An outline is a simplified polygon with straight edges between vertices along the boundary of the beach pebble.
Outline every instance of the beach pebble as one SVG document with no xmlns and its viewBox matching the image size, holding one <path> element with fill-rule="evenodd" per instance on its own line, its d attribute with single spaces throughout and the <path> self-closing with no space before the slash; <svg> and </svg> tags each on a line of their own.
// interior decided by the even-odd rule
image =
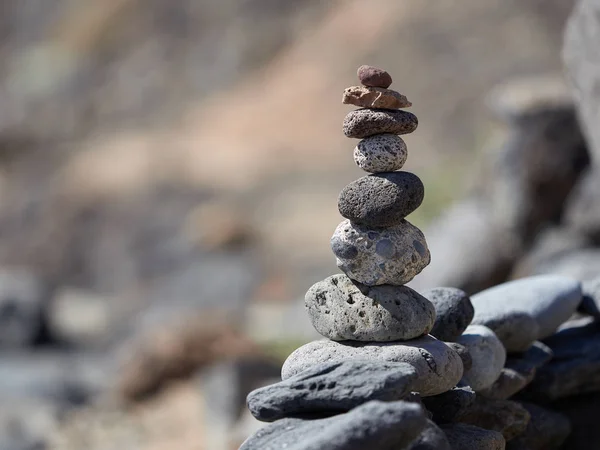
<svg viewBox="0 0 600 450">
<path fill-rule="evenodd" d="M 425 291 L 421 294 L 433 303 L 436 311 L 436 320 L 433 328 L 430 334 L 441 340 L 448 341 L 456 341 L 472 321 L 474 313 L 474 309 L 469 297 L 465 292 L 456 288 L 444 287 L 440 287 Z"/>
<path fill-rule="evenodd" d="M 344 90 L 342 104 L 350 104 L 361 107 L 373 108 L 394 109 L 410 107 L 412 104 L 405 96 L 395 91 L 388 89 L 376 87 L 360 86 L 352 86 Z"/>
<path fill-rule="evenodd" d="M 471 425 L 460 423 L 445 425 L 441 427 L 445 433 L 452 450 L 505 450 L 506 442 L 502 434 L 496 431 L 485 429 Z"/>
<path fill-rule="evenodd" d="M 524 388 L 533 380 L 534 372 L 526 373 L 521 373 L 513 369 L 505 367 L 496 381 L 489 387 L 478 391 L 478 394 L 484 397 L 492 399 L 504 400 L 509 398 Z"/>
<path fill-rule="evenodd" d="M 423 403 L 427 410 L 432 413 L 432 419 L 439 424 L 456 422 L 461 415 L 475 402 L 476 395 L 470 386 L 459 386 L 438 395 L 423 398 Z"/>
<path fill-rule="evenodd" d="M 401 169 L 406 161 L 408 156 L 407 147 L 404 141 L 401 137 L 394 134 L 385 133 L 371 136 L 361 140 L 355 148 L 353 154 L 355 163 L 363 170 L 370 173 L 391 172 Z"/>
<path fill-rule="evenodd" d="M 357 76 L 361 84 L 365 86 L 387 88 L 392 84 L 392 79 L 390 75 L 387 71 L 371 66 L 367 65 L 363 65 L 358 68 L 357 72 Z"/>
<path fill-rule="evenodd" d="M 474 318 L 472 323 L 486 326 L 496 333 L 497 336 L 506 348 L 507 352 L 514 353 L 522 352 L 528 349 L 537 338 L 539 334 L 539 327 L 537 321 L 528 313 L 520 311 L 508 310 L 503 312 L 499 311 L 495 311 L 490 316 L 480 313 Z"/>
<path fill-rule="evenodd" d="M 452 450 L 444 432 L 431 420 L 427 420 L 427 424 L 421 433 L 412 443 L 406 450 Z"/>
<path fill-rule="evenodd" d="M 483 428 L 500 432 L 507 441 L 524 433 L 530 420 L 530 414 L 522 405 L 516 402 L 508 400 L 493 400 L 478 396 L 472 406 L 464 412 L 459 418 L 459 422 L 469 424 Z"/>
<path fill-rule="evenodd" d="M 492 385 L 499 377 L 506 360 L 506 352 L 502 344 L 493 331 L 484 326 L 478 325 L 470 325 L 460 337 L 457 342 L 463 345 L 468 349 L 472 359 L 472 366 L 470 370 L 466 371 L 463 377 L 463 382 L 471 386 L 476 392 Z"/>
<path fill-rule="evenodd" d="M 362 139 L 377 134 L 386 133 L 399 134 L 399 135 L 411 133 L 416 130 L 418 123 L 417 117 L 412 113 L 402 110 L 377 109 L 373 108 L 365 108 L 352 111 L 346 115 L 343 124 L 343 132 L 348 137 Z"/>
</svg>

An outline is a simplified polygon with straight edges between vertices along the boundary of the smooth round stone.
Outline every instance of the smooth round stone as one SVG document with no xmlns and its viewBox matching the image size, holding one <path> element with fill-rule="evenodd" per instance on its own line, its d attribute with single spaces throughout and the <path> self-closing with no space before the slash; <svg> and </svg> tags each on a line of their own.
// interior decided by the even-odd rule
<svg viewBox="0 0 600 450">
<path fill-rule="evenodd" d="M 357 76 L 361 84 L 365 86 L 388 88 L 392 83 L 392 79 L 390 74 L 386 71 L 372 66 L 367 65 L 363 65 L 358 68 L 357 72 Z"/>
<path fill-rule="evenodd" d="M 407 340 L 428 334 L 435 320 L 435 311 L 431 302 L 413 290 L 405 286 L 384 285 L 371 287 L 355 282 L 345 275 L 337 274 L 317 283 L 310 288 L 305 297 L 305 304 L 312 324 L 319 333 L 332 340 L 351 340 L 373 342 Z"/>
<path fill-rule="evenodd" d="M 363 170 L 370 173 L 391 172 L 401 169 L 406 162 L 408 154 L 406 145 L 403 139 L 397 135 L 386 133 L 371 136 L 361 140 L 355 148 L 353 155 L 355 163 Z"/>
<path fill-rule="evenodd" d="M 506 352 L 504 347 L 493 331 L 484 326 L 478 325 L 470 325 L 457 341 L 468 349 L 472 360 L 472 366 L 470 370 L 466 371 L 463 376 L 464 383 L 470 385 L 476 392 L 492 385 L 499 377 L 506 361 Z"/>
<path fill-rule="evenodd" d="M 424 199 L 424 187 L 419 177 L 409 172 L 389 172 L 365 176 L 348 184 L 341 192 L 338 199 L 338 208 L 341 215 L 355 223 L 375 228 L 390 227 L 398 224 L 408 215 L 418 208 Z"/>
<path fill-rule="evenodd" d="M 469 297 L 465 292 L 456 288 L 440 287 L 425 291 L 421 294 L 432 302 L 436 311 L 436 320 L 433 328 L 430 334 L 443 341 L 456 341 L 472 321 L 474 314 L 474 309 Z"/>
<path fill-rule="evenodd" d="M 469 371 L 472 366 L 472 359 L 469 351 L 467 347 L 458 343 L 454 342 L 445 342 L 448 346 L 455 350 L 461 359 L 463 364 L 464 371 Z"/>
<path fill-rule="evenodd" d="M 361 107 L 373 108 L 394 109 L 410 107 L 412 104 L 405 96 L 393 90 L 376 87 L 358 86 L 352 86 L 344 90 L 342 104 L 350 104 Z"/>
<path fill-rule="evenodd" d="M 426 336 L 406 342 L 378 343 L 365 343 L 353 341 L 336 342 L 329 340 L 313 341 L 299 348 L 288 357 L 282 368 L 282 379 L 287 379 L 317 364 L 328 361 L 342 361 L 348 359 L 354 359 L 399 362 L 405 362 L 411 364 L 417 371 L 418 377 L 413 386 L 414 390 L 422 396 L 436 395 L 452 389 L 458 383 L 463 373 L 462 361 L 457 353 L 442 342 L 430 336 Z"/>
<path fill-rule="evenodd" d="M 376 134 L 389 133 L 401 135 L 411 133 L 418 127 L 418 120 L 416 116 L 409 112 L 401 110 L 378 109 L 372 108 L 364 108 L 349 112 L 346 116 L 343 123 L 343 132 L 348 137 L 362 139 Z"/>
<path fill-rule="evenodd" d="M 456 387 L 441 394 L 434 396 L 424 398 L 423 403 L 426 409 L 432 413 L 434 421 L 439 424 L 455 422 L 475 403 L 476 395 L 470 386 Z"/>
<path fill-rule="evenodd" d="M 499 377 L 492 385 L 485 389 L 478 391 L 478 394 L 484 397 L 492 399 L 503 400 L 510 398 L 515 394 L 520 391 L 532 381 L 534 373 L 528 374 L 522 374 L 513 369 L 505 367 L 503 368 Z"/>
<path fill-rule="evenodd" d="M 527 313 L 519 311 L 512 311 L 510 310 L 503 313 L 495 312 L 491 317 L 487 317 L 482 313 L 472 320 L 473 324 L 483 325 L 491 329 L 497 336 L 503 344 L 507 352 L 512 353 L 517 353 L 526 351 L 534 342 L 539 334 L 539 327 L 536 320 Z"/>
<path fill-rule="evenodd" d="M 580 282 L 568 277 L 553 275 L 543 275 L 511 281 L 483 291 L 470 297 L 476 312 L 472 323 L 480 323 L 498 318 L 506 317 L 509 311 L 525 313 L 532 317 L 538 323 L 537 339 L 542 339 L 552 335 L 561 324 L 569 319 L 576 310 L 582 299 L 582 290 Z M 531 339 L 531 331 L 515 324 L 513 331 L 514 340 L 521 336 L 524 343 Z"/>
<path fill-rule="evenodd" d="M 409 282 L 430 263 L 430 255 L 424 235 L 417 227 L 404 220 L 397 226 L 376 230 L 353 223 L 349 220 L 345 220 L 338 225 L 331 239 L 331 247 L 337 259 L 337 266 L 352 279 L 369 286 L 386 284 L 397 285 L 403 285 Z"/>
</svg>

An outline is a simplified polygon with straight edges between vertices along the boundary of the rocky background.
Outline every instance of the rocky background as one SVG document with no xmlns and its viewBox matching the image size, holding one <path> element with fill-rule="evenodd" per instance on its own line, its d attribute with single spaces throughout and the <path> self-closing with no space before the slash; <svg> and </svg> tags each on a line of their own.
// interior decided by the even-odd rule
<svg viewBox="0 0 600 450">
<path fill-rule="evenodd" d="M 0 397 L 7 406 L 0 415 L 0 449 L 233 449 L 258 425 L 244 410 L 245 396 L 252 389 L 278 377 L 281 361 L 293 348 L 315 337 L 300 300 L 309 285 L 337 272 L 328 241 L 339 219 L 335 206 L 339 189 L 358 176 L 340 126 L 346 110 L 341 103 L 342 88 L 352 83 L 356 66 L 367 62 L 392 71 L 397 87 L 408 95 L 420 120 L 419 129 L 407 139 L 413 153 L 406 169 L 419 174 L 426 186 L 425 202 L 411 220 L 424 227 L 433 262 L 413 283 L 415 289 L 447 285 L 473 293 L 510 278 L 542 273 L 560 273 L 584 279 L 597 275 L 600 264 L 600 208 L 595 201 L 599 178 L 590 167 L 593 127 L 580 128 L 571 93 L 561 80 L 563 31 L 573 0 L 445 1 L 433 8 L 417 0 L 276 1 L 272 0 L 5 0 L 0 2 L 0 271 Z M 591 62 L 597 47 L 573 44 Z M 594 79 L 580 86 L 582 99 L 593 91 Z M 586 38 L 570 31 L 567 43 Z M 564 59 L 582 60 L 567 49 Z M 578 109 L 589 116 L 598 110 Z"/>
</svg>

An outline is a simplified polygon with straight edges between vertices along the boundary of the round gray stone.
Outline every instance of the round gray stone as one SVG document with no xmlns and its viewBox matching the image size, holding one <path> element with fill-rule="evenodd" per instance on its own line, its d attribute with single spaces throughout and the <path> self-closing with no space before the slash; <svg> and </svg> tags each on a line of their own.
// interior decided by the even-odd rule
<svg viewBox="0 0 600 450">
<path fill-rule="evenodd" d="M 393 134 L 386 133 L 370 136 L 360 141 L 354 150 L 353 155 L 355 163 L 363 170 L 370 173 L 391 172 L 401 169 L 406 161 L 408 154 L 406 144 L 402 138 Z"/>
<path fill-rule="evenodd" d="M 284 381 L 252 391 L 247 398 L 248 407 L 253 416 L 259 420 L 269 422 L 296 415 L 310 413 L 330 413 L 339 414 L 371 400 L 392 401 L 401 399 L 411 392 L 412 386 L 417 376 L 416 370 L 410 364 L 401 363 L 349 360 L 319 364 Z"/>
<path fill-rule="evenodd" d="M 466 371 L 463 376 L 464 383 L 470 385 L 476 392 L 492 385 L 499 377 L 506 361 L 506 352 L 504 347 L 493 331 L 486 327 L 481 325 L 470 325 L 457 341 L 468 349 L 472 359 L 472 366 L 470 370 Z"/>
<path fill-rule="evenodd" d="M 486 316 L 483 312 L 473 319 L 472 324 L 483 325 L 491 329 L 495 333 L 509 353 L 517 353 L 525 351 L 533 344 L 539 334 L 539 327 L 536 320 L 527 313 L 520 311 L 508 310 L 504 312 L 496 311 L 490 316 Z"/>
<path fill-rule="evenodd" d="M 363 177 L 348 184 L 341 192 L 338 199 L 338 208 L 341 215 L 355 223 L 374 228 L 388 227 L 397 225 L 408 215 L 420 206 L 424 197 L 424 187 L 422 182 L 416 175 L 409 172 L 387 172 Z"/>
<path fill-rule="evenodd" d="M 372 401 L 358 407 L 347 413 L 324 419 L 308 420 L 296 418 L 288 418 L 277 421 L 260 429 L 243 443 L 240 450 L 349 450 L 363 450 L 367 448 L 375 448 L 383 450 L 391 450 L 405 448 L 421 433 L 427 422 L 422 408 L 418 404 L 401 401 L 393 402 Z"/>
<path fill-rule="evenodd" d="M 475 401 L 476 395 L 470 386 L 461 386 L 449 390 L 441 394 L 424 398 L 423 403 L 426 409 L 432 413 L 432 418 L 437 424 L 456 422 Z"/>
<path fill-rule="evenodd" d="M 454 341 L 459 338 L 462 333 L 472 321 L 474 314 L 474 309 L 469 297 L 464 291 L 456 288 L 442 287 L 425 291 L 421 294 L 432 302 L 436 311 L 436 320 L 433 328 L 430 334 L 441 340 L 448 341 Z"/>
<path fill-rule="evenodd" d="M 406 450 L 452 450 L 444 432 L 431 420 L 427 420 L 427 424 L 421 433 L 412 443 Z"/>
<path fill-rule="evenodd" d="M 422 396 L 437 395 L 450 389 L 456 385 L 462 376 L 463 372 L 462 362 L 458 354 L 442 342 L 430 336 L 425 336 L 420 338 L 401 343 L 365 343 L 353 341 L 338 342 L 327 340 L 314 341 L 304 345 L 292 353 L 283 364 L 282 371 L 282 378 L 287 379 L 317 364 L 328 361 L 337 361 L 352 359 L 399 362 L 405 362 L 410 364 L 417 370 L 418 378 L 412 388 Z"/>
<path fill-rule="evenodd" d="M 418 127 L 418 120 L 416 116 L 409 112 L 401 110 L 378 109 L 372 108 L 364 108 L 349 112 L 343 121 L 343 132 L 348 137 L 362 139 L 373 135 L 387 133 L 401 135 L 413 132 Z"/>
<path fill-rule="evenodd" d="M 572 278 L 555 275 L 541 275 L 508 282 L 483 291 L 470 297 L 476 312 L 472 323 L 478 323 L 496 318 L 506 317 L 509 311 L 521 312 L 529 315 L 538 323 L 537 339 L 542 339 L 549 336 L 575 312 L 582 299 L 582 291 L 580 282 Z M 513 337 L 523 333 L 523 342 L 527 342 L 530 338 L 530 330 L 515 327 Z"/>
<path fill-rule="evenodd" d="M 435 311 L 431 302 L 413 290 L 405 286 L 384 285 L 371 287 L 355 282 L 345 275 L 337 274 L 317 283 L 310 288 L 305 297 L 305 304 L 312 324 L 319 333 L 332 340 L 350 340 L 376 342 L 407 340 L 428 334 L 435 319 Z"/>
<path fill-rule="evenodd" d="M 502 434 L 496 431 L 481 428 L 471 425 L 460 423 L 445 425 L 441 427 L 445 433 L 452 450 L 505 450 L 506 442 Z"/>
<path fill-rule="evenodd" d="M 338 225 L 331 239 L 331 247 L 337 258 L 337 266 L 352 279 L 369 286 L 386 284 L 403 285 L 409 282 L 430 263 L 430 255 L 424 235 L 417 227 L 404 220 L 397 226 L 375 230 L 353 223 L 349 220 L 345 220 Z"/>
</svg>

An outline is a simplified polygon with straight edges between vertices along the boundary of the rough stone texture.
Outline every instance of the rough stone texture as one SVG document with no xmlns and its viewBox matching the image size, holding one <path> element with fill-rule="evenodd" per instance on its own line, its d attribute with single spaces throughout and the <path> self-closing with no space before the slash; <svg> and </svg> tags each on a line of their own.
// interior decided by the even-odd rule
<svg viewBox="0 0 600 450">
<path fill-rule="evenodd" d="M 504 311 L 500 311 L 496 308 L 491 311 L 484 310 L 478 310 L 473 320 L 472 324 L 484 325 L 494 331 L 508 352 L 521 352 L 527 350 L 537 338 L 539 334 L 539 327 L 537 322 L 529 313 L 508 309 Z"/>
<path fill-rule="evenodd" d="M 358 68 L 357 72 L 357 76 L 361 84 L 365 86 L 387 88 L 392 84 L 392 78 L 388 72 L 382 69 L 367 65 L 363 65 Z"/>
<path fill-rule="evenodd" d="M 444 425 L 441 428 L 445 433 L 452 450 L 505 450 L 506 442 L 502 434 L 496 431 L 480 428 L 472 425 L 457 423 L 458 424 Z"/>
<path fill-rule="evenodd" d="M 332 340 L 351 340 L 373 342 L 407 340 L 428 334 L 432 327 L 435 319 L 435 311 L 431 302 L 413 290 L 405 286 L 384 285 L 371 287 L 355 282 L 343 274 L 337 274 L 317 283 L 308 290 L 305 297 L 305 304 L 312 324 L 319 333 Z"/>
<path fill-rule="evenodd" d="M 408 156 L 407 146 L 401 137 L 393 134 L 386 133 L 371 136 L 361 140 L 355 148 L 353 154 L 355 163 L 364 171 L 372 173 L 391 172 L 401 169 L 406 161 Z"/>
<path fill-rule="evenodd" d="M 574 89 L 575 100 L 578 104 L 578 112 L 597 165 L 600 160 L 600 130 L 597 125 L 600 121 L 600 110 L 598 106 L 600 99 L 598 88 L 600 81 L 600 47 L 597 45 L 600 39 L 600 2 L 596 0 L 580 0 L 574 10 L 566 27 L 563 55 L 567 70 L 568 77 Z"/>
<path fill-rule="evenodd" d="M 519 436 L 507 443 L 507 450 L 552 450 L 560 448 L 571 430 L 569 420 L 563 415 L 555 412 L 527 402 L 519 402 L 528 412 L 530 416 L 530 420 L 523 434 Z M 568 449 L 573 450 L 581 448 L 596 448 L 593 446 L 587 447 L 567 447 Z"/>
<path fill-rule="evenodd" d="M 556 433 L 556 439 L 560 442 L 568 432 L 568 436 L 560 449 L 569 450 L 584 450 L 600 448 L 600 428 L 597 423 L 600 416 L 600 393 L 593 393 L 563 399 L 550 405 L 552 411 L 546 410 L 541 410 L 540 416 L 543 420 L 542 425 L 538 427 L 545 433 L 549 441 Z M 531 407 L 536 406 L 523 403 L 530 411 L 533 421 L 536 415 Z M 545 437 L 533 435 L 539 439 Z"/>
<path fill-rule="evenodd" d="M 436 318 L 434 326 L 430 334 L 441 340 L 448 341 L 456 341 L 472 321 L 474 314 L 474 309 L 469 297 L 465 292 L 459 289 L 446 287 L 441 287 L 425 291 L 421 294 L 433 303 L 436 313 Z"/>
<path fill-rule="evenodd" d="M 468 348 L 458 343 L 454 342 L 445 342 L 449 347 L 456 351 L 456 352 L 460 357 L 463 363 L 463 368 L 465 372 L 471 369 L 473 361 Z"/>
<path fill-rule="evenodd" d="M 431 420 L 427 420 L 427 424 L 421 433 L 412 443 L 406 450 L 452 450 L 444 432 Z"/>
<path fill-rule="evenodd" d="M 343 124 L 343 132 L 348 137 L 362 139 L 377 134 L 386 133 L 399 134 L 399 135 L 411 133 L 416 130 L 418 123 L 417 117 L 413 114 L 409 112 L 401 110 L 378 109 L 372 108 L 365 108 L 352 111 L 346 115 Z"/>
<path fill-rule="evenodd" d="M 358 86 L 355 86 L 344 89 L 342 104 L 350 104 L 361 107 L 372 108 L 395 109 L 410 107 L 412 104 L 405 96 L 393 90 L 378 87 Z"/>
<path fill-rule="evenodd" d="M 446 392 L 437 395 L 424 398 L 423 401 L 424 406 L 432 413 L 432 419 L 439 424 L 456 422 L 461 415 L 475 402 L 476 395 L 470 386 L 456 387 Z"/>
<path fill-rule="evenodd" d="M 481 396 L 492 399 L 503 400 L 510 398 L 515 394 L 520 391 L 532 381 L 535 372 L 531 372 L 523 374 L 513 369 L 504 367 L 496 381 L 490 387 L 477 391 Z"/>
<path fill-rule="evenodd" d="M 375 448 L 383 450 L 394 450 L 408 446 L 420 433 L 427 424 L 423 409 L 416 404 L 402 401 L 385 403 L 373 401 L 360 406 L 345 414 L 323 419 L 309 420 L 286 418 L 273 423 L 261 429 L 243 443 L 239 450 L 279 450 L 284 448 L 288 450 L 362 450 L 366 448 Z"/>
<path fill-rule="evenodd" d="M 422 181 L 415 174 L 408 172 L 389 172 L 365 176 L 348 184 L 341 192 L 338 199 L 338 208 L 341 215 L 355 223 L 375 228 L 386 227 L 397 225 L 407 216 L 420 206 L 424 197 L 424 187 Z"/>
<path fill-rule="evenodd" d="M 569 322 L 563 326 L 559 332 L 544 341 L 550 347 L 554 354 L 554 358 L 547 364 L 539 368 L 533 381 L 525 390 L 527 397 L 543 401 L 554 400 L 574 395 L 596 392 L 600 390 L 600 325 L 591 318 L 587 318 Z"/>
<path fill-rule="evenodd" d="M 539 327 L 538 339 L 544 338 L 551 335 L 555 330 L 573 314 L 582 299 L 581 284 L 576 280 L 568 277 L 549 275 L 542 275 L 508 282 L 471 296 L 471 300 L 475 308 L 474 322 L 491 320 L 495 317 L 503 317 L 509 310 L 526 313 L 535 319 Z M 516 328 L 515 334 L 520 331 Z"/>
<path fill-rule="evenodd" d="M 320 364 L 284 381 L 254 390 L 248 395 L 247 402 L 250 412 L 259 420 L 269 422 L 306 413 L 341 413 L 372 400 L 391 401 L 403 399 L 411 390 L 412 385 L 417 376 L 416 370 L 409 364 L 384 362 L 351 360 L 338 362 Z"/>
<path fill-rule="evenodd" d="M 337 266 L 352 279 L 369 286 L 386 284 L 403 285 L 413 279 L 430 261 L 430 255 L 424 235 L 419 229 L 405 220 L 396 226 L 388 228 L 375 230 L 355 224 L 349 220 L 345 220 L 338 225 L 331 239 L 331 247 L 337 258 Z"/>
<path fill-rule="evenodd" d="M 582 177 L 572 191 L 567 200 L 565 207 L 565 216 L 564 220 L 567 226 L 578 233 L 589 237 L 598 243 L 600 240 L 600 196 L 597 195 L 600 190 L 600 168 L 592 165 Z"/>
<path fill-rule="evenodd" d="M 450 347 L 430 336 L 426 336 L 403 343 L 361 343 L 353 341 L 338 342 L 327 340 L 314 341 L 299 348 L 288 357 L 282 368 L 282 379 L 286 379 L 299 373 L 316 364 L 328 361 L 339 361 L 349 359 L 353 359 L 398 362 L 407 362 L 417 369 L 418 377 L 413 388 L 422 396 L 429 396 L 443 393 L 456 385 L 462 376 L 463 369 L 460 357 Z"/>
<path fill-rule="evenodd" d="M 596 319 L 600 319 L 600 277 L 583 282 L 582 285 L 583 298 L 579 308 L 579 310 L 596 318 Z"/>
<path fill-rule="evenodd" d="M 530 418 L 529 412 L 520 404 L 516 402 L 508 400 L 493 400 L 478 396 L 472 406 L 464 412 L 458 419 L 461 423 L 466 423 L 490 430 L 501 432 L 505 439 L 508 441 L 524 433 Z"/>
<path fill-rule="evenodd" d="M 486 327 L 481 325 L 470 325 L 457 341 L 468 349 L 472 359 L 472 366 L 470 370 L 466 371 L 463 376 L 463 381 L 477 391 L 484 389 L 492 385 L 499 377 L 506 360 L 506 352 L 502 344 L 493 331 Z"/>
</svg>

